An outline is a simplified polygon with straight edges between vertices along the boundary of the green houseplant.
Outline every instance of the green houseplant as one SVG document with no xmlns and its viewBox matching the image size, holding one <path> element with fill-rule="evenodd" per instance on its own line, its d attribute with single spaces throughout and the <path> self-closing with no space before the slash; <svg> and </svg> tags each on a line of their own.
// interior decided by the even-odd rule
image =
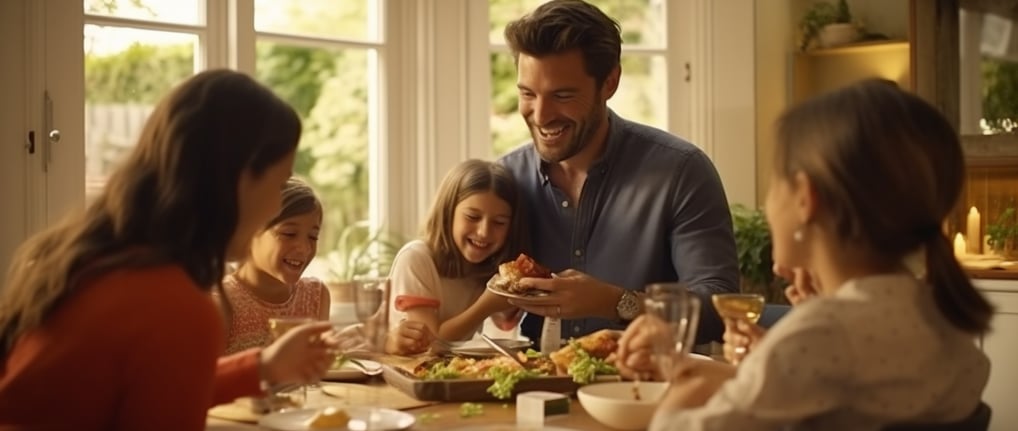
<svg viewBox="0 0 1018 431">
<path fill-rule="evenodd" d="M 335 282 L 348 282 L 362 276 L 386 276 L 397 253 L 404 243 L 399 236 L 382 228 L 372 228 L 369 222 L 364 220 L 346 226 L 340 233 L 335 249 L 328 254 L 329 270 Z"/>
<path fill-rule="evenodd" d="M 734 234 L 739 262 L 739 269 L 741 277 L 741 291 L 749 293 L 759 293 L 763 295 L 768 303 L 787 303 L 784 293 L 784 283 L 773 275 L 772 243 L 769 228 L 762 210 L 747 207 L 741 204 L 732 204 L 731 210 Z"/>
<path fill-rule="evenodd" d="M 823 46 L 830 46 L 853 41 L 858 37 L 858 31 L 852 23 L 852 15 L 846 0 L 837 0 L 837 4 L 824 1 L 815 2 L 800 19 L 799 28 L 802 37 L 800 45 L 800 51 L 806 51 L 814 40 L 820 40 Z"/>
<path fill-rule="evenodd" d="M 993 223 L 987 224 L 988 243 L 996 253 L 1007 259 L 1018 259 L 1018 212 L 1013 205 L 1003 210 Z"/>
</svg>

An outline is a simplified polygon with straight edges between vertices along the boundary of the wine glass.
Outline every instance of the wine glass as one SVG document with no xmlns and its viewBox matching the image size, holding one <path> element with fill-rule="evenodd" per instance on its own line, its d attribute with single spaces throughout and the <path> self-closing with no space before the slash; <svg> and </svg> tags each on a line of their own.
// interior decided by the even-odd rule
<svg viewBox="0 0 1018 431">
<path fill-rule="evenodd" d="M 715 308 L 721 317 L 727 319 L 746 321 L 753 324 L 757 323 L 762 313 L 765 304 L 765 300 L 764 296 L 760 294 L 744 293 L 726 293 L 712 295 L 712 302 Z M 739 356 L 743 355 L 748 351 L 746 346 L 735 346 L 734 353 Z"/>
<path fill-rule="evenodd" d="M 648 328 L 653 332 L 652 356 L 661 374 L 670 383 L 674 378 L 674 367 L 678 360 L 690 353 L 695 340 L 699 319 L 701 303 L 699 298 L 688 289 L 685 283 L 655 283 L 647 286 L 644 302 Z"/>
</svg>

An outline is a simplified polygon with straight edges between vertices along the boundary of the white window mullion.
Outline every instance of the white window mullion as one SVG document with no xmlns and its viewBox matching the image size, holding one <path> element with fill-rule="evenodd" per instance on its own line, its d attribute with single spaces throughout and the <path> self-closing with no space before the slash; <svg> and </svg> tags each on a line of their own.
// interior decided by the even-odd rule
<svg viewBox="0 0 1018 431">
<path fill-rule="evenodd" d="M 227 35 L 229 14 L 227 2 L 221 1 L 212 1 L 206 0 L 203 10 L 206 27 L 204 35 L 199 37 L 199 55 L 195 56 L 196 70 L 202 70 L 228 67 L 229 39 Z"/>
<path fill-rule="evenodd" d="M 227 63 L 229 67 L 248 74 L 254 76 L 256 69 L 256 43 L 254 0 L 230 0 L 222 3 L 227 3 L 228 28 L 226 35 L 228 48 Z"/>
</svg>

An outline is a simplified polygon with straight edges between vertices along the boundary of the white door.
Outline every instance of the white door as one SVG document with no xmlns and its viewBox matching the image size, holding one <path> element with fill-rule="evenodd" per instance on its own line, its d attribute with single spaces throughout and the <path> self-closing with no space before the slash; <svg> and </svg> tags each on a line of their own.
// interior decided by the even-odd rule
<svg viewBox="0 0 1018 431">
<path fill-rule="evenodd" d="M 83 69 L 81 43 L 81 2 L 70 0 L 11 0 L 0 2 L 0 56 L 7 63 L 0 70 L 0 151 L 0 195 L 6 208 L 0 212 L 0 267 L 6 270 L 14 250 L 25 238 L 63 216 L 70 210 L 81 207 L 84 195 L 81 183 L 83 176 L 83 125 L 80 108 L 83 103 Z"/>
</svg>

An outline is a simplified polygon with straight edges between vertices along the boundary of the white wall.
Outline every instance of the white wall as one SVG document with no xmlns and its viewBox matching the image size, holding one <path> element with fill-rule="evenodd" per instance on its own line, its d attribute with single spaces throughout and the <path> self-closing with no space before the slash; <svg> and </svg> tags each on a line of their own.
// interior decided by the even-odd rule
<svg viewBox="0 0 1018 431">
<path fill-rule="evenodd" d="M 729 202 L 753 205 L 756 201 L 756 147 L 755 124 L 756 84 L 754 80 L 755 68 L 755 11 L 754 0 L 709 1 L 709 28 L 704 42 L 710 46 L 707 54 L 711 67 L 708 78 L 708 105 L 713 117 L 707 119 L 709 125 L 708 152 L 719 171 Z"/>
</svg>

